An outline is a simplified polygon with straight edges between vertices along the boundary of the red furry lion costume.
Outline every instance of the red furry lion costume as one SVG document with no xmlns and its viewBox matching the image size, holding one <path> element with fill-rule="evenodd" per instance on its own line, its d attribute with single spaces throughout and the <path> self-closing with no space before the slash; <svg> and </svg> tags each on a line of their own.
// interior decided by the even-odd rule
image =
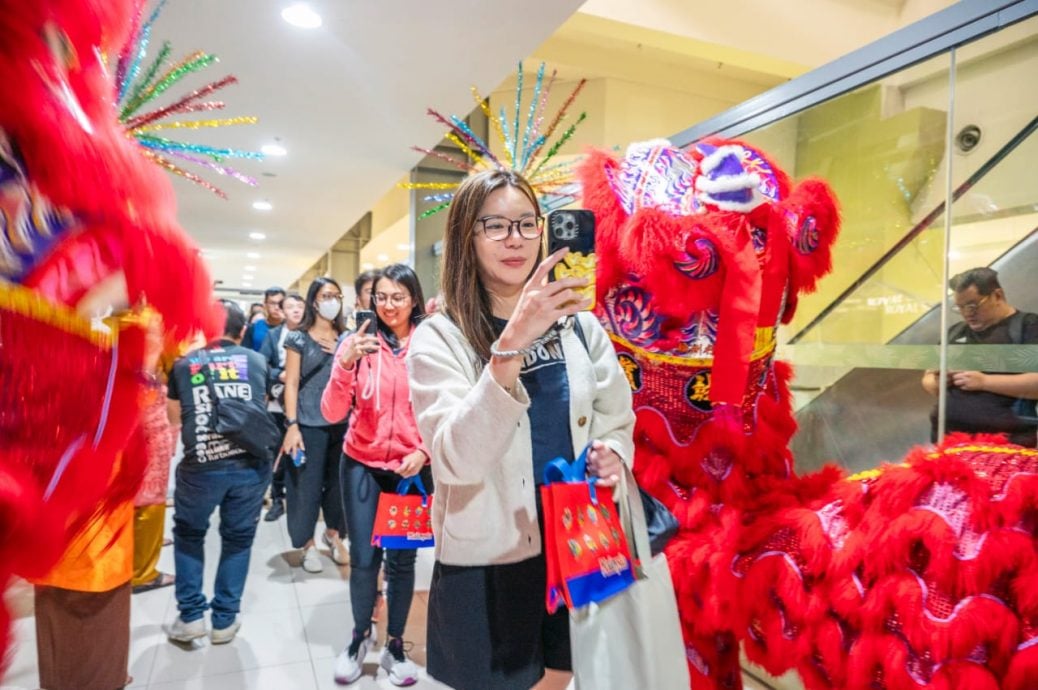
<svg viewBox="0 0 1038 690">
<path fill-rule="evenodd" d="M 796 429 L 789 392 L 790 366 L 774 359 L 776 326 L 791 319 L 799 296 L 828 271 L 839 222 L 835 198 L 825 182 L 809 179 L 796 185 L 760 151 L 738 141 L 704 140 L 682 151 L 661 140 L 632 145 L 622 159 L 594 152 L 579 170 L 586 204 L 598 217 L 598 315 L 609 332 L 633 390 L 637 415 L 635 472 L 641 484 L 674 511 L 682 527 L 667 550 L 677 592 L 693 688 L 740 688 L 739 647 L 773 674 L 797 669 L 808 688 L 878 690 L 1026 690 L 1038 679 L 1038 453 L 988 438 L 953 437 L 936 449 L 913 451 L 902 465 L 847 479 L 835 467 L 807 477 L 796 477 L 787 443 Z"/>
<path fill-rule="evenodd" d="M 212 306 L 209 277 L 192 244 L 176 225 L 172 187 L 164 172 L 144 158 L 116 119 L 114 81 L 105 63 L 126 43 L 136 14 L 132 3 L 118 0 L 4 0 L 0 5 L 0 80 L 7 95 L 0 102 L 0 394 L 0 591 L 14 574 L 38 578 L 52 567 L 77 530 L 95 513 L 133 497 L 144 467 L 139 454 L 126 457 L 121 472 L 113 477 L 113 464 L 136 427 L 142 396 L 146 391 L 145 360 L 158 354 L 148 335 L 161 329 L 168 344 L 200 331 L 212 333 L 218 329 Z M 88 317 L 106 309 L 130 314 L 111 330 L 98 329 Z M 6 649 L 7 613 L 0 605 L 0 650 Z"/>
</svg>

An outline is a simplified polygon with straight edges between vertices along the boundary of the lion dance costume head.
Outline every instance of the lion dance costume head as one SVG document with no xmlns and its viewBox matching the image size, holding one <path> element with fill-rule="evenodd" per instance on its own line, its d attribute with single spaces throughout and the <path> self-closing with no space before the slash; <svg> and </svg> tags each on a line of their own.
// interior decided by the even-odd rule
<svg viewBox="0 0 1038 690">
<path fill-rule="evenodd" d="M 706 139 L 681 150 L 663 139 L 632 145 L 621 159 L 604 152 L 593 152 L 579 170 L 586 206 L 597 214 L 597 314 L 609 333 L 631 386 L 637 415 L 635 473 L 641 484 L 674 511 L 682 528 L 666 550 L 678 598 L 693 688 L 741 688 L 740 651 L 776 675 L 795 668 L 811 690 L 953 690 L 1033 687 L 1038 674 L 1038 452 L 1011 446 L 996 438 L 951 438 L 936 449 L 914 450 L 902 464 L 848 479 L 835 467 L 798 478 L 787 443 L 796 429 L 789 392 L 790 366 L 775 360 L 776 328 L 792 318 L 798 301 L 831 267 L 831 249 L 840 227 L 836 201 L 827 183 L 813 178 L 795 184 L 762 152 L 740 141 Z"/>
<path fill-rule="evenodd" d="M 163 347 L 199 332 L 214 334 L 220 325 L 212 303 L 209 278 L 194 246 L 176 225 L 173 190 L 163 171 L 145 159 L 118 122 L 110 59 L 126 41 L 138 13 L 133 3 L 117 0 L 44 0 L 0 3 L 0 80 L 7 94 L 0 104 L 0 479 L 0 587 L 13 575 L 40 576 L 48 571 L 76 531 L 93 515 L 133 496 L 143 468 L 127 461 L 114 473 L 115 462 L 136 426 L 143 396 L 151 394 L 145 370 Z M 7 615 L 0 605 L 0 649 L 6 649 Z M 117 315 L 101 327 L 90 317 L 105 313 Z"/>
</svg>

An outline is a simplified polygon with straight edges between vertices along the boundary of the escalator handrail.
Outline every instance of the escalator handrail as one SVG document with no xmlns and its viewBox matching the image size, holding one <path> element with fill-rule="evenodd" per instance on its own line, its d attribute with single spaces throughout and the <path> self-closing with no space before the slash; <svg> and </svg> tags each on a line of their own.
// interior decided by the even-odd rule
<svg viewBox="0 0 1038 690">
<path fill-rule="evenodd" d="M 912 228 L 886 252 L 805 326 L 787 342 L 794 345 L 811 330 L 824 320 L 841 304 L 938 218 L 944 212 L 946 200 L 940 202 L 937 206 Z M 1038 116 L 1036 116 L 983 164 L 952 193 L 953 203 L 971 189 L 1004 159 L 1038 129 Z"/>
</svg>

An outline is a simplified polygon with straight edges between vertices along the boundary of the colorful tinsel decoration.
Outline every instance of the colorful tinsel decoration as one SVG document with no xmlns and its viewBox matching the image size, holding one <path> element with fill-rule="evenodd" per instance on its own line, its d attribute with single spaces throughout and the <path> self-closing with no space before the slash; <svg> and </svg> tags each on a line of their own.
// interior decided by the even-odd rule
<svg viewBox="0 0 1038 690">
<path fill-rule="evenodd" d="M 572 175 L 573 162 L 547 164 L 572 137 L 577 128 L 587 117 L 584 111 L 549 145 L 587 80 L 581 79 L 552 118 L 547 128 L 543 127 L 547 102 L 557 76 L 556 69 L 545 83 L 545 63 L 538 68 L 531 99 L 525 110 L 525 121 L 521 122 L 523 115 L 523 65 L 519 62 L 513 116 L 510 122 L 504 107 L 495 115 L 483 97 L 474 86 L 471 92 L 476 103 L 487 118 L 501 145 L 503 156 L 499 157 L 493 153 L 488 143 L 475 133 L 462 118 L 453 115 L 448 117 L 431 108 L 427 111 L 430 116 L 447 128 L 446 138 L 464 154 L 465 158 L 417 146 L 411 149 L 441 160 L 465 172 L 476 172 L 489 169 L 511 169 L 527 179 L 537 194 L 542 208 L 548 211 L 564 206 L 577 198 L 577 188 Z M 419 218 L 426 218 L 449 207 L 459 183 L 400 183 L 404 189 L 436 190 L 422 199 L 437 204 L 420 214 Z M 547 152 L 541 155 L 547 145 Z"/>
<path fill-rule="evenodd" d="M 184 168 L 173 159 L 200 166 L 218 174 L 229 176 L 251 186 L 257 186 L 257 180 L 224 164 L 226 158 L 263 160 L 261 153 L 189 143 L 157 135 L 160 130 L 194 130 L 256 123 L 258 118 L 251 116 L 196 120 L 168 120 L 173 116 L 221 110 L 226 106 L 222 101 L 206 100 L 212 93 L 237 82 L 237 78 L 230 75 L 209 83 L 175 100 L 172 104 L 143 112 L 143 108 L 191 74 L 199 73 L 218 61 L 215 55 L 197 51 L 172 64 L 167 63 L 173 47 L 166 40 L 149 64 L 144 67 L 151 41 L 153 26 L 167 0 L 161 0 L 144 22 L 144 2 L 139 5 L 131 38 L 118 57 L 115 66 L 117 103 L 120 109 L 119 119 L 144 150 L 144 155 L 171 172 L 198 184 L 226 200 L 225 192 L 199 175 Z"/>
</svg>

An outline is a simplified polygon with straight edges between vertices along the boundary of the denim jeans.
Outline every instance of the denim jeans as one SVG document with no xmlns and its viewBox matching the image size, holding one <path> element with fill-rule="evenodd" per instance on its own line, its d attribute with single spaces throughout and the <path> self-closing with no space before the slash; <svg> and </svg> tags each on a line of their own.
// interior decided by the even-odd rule
<svg viewBox="0 0 1038 690">
<path fill-rule="evenodd" d="M 257 467 L 229 467 L 225 469 L 194 470 L 178 467 L 176 475 L 174 527 L 174 553 L 176 573 L 175 594 L 182 621 L 189 622 L 201 618 L 207 608 L 212 608 L 212 627 L 220 630 L 232 624 L 238 612 L 248 570 L 250 556 L 265 491 L 271 479 L 271 464 L 264 463 Z M 211 515 L 218 506 L 220 513 L 221 551 L 211 606 L 202 591 L 204 560 L 204 543 Z"/>
</svg>

